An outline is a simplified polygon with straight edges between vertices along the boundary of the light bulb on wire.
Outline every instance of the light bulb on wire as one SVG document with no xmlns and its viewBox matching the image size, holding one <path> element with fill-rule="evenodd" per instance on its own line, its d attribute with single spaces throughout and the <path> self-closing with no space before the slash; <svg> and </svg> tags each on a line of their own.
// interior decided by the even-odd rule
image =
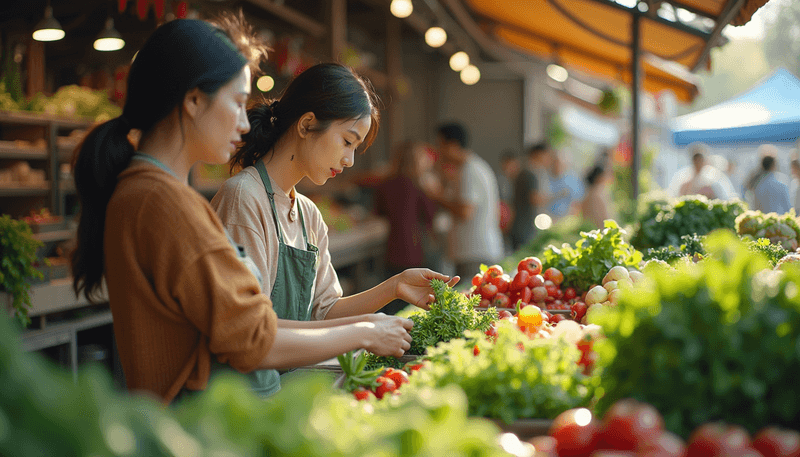
<svg viewBox="0 0 800 457">
<path fill-rule="evenodd" d="M 405 18 L 409 16 L 413 11 L 413 5 L 411 0 L 392 0 L 390 6 L 390 10 L 392 14 L 396 17 L 401 18 Z"/>
<path fill-rule="evenodd" d="M 464 84 L 469 85 L 473 85 L 477 83 L 480 79 L 480 73 L 479 69 L 475 66 L 470 64 L 466 67 L 460 72 L 460 78 Z"/>
<path fill-rule="evenodd" d="M 63 39 L 65 35 L 65 33 L 60 24 L 53 16 L 53 12 L 52 7 L 48 4 L 46 7 L 44 17 L 36 26 L 32 34 L 32 38 L 37 41 L 47 42 L 48 41 L 57 41 Z"/>
<path fill-rule="evenodd" d="M 101 51 L 114 51 L 124 48 L 125 43 L 121 35 L 114 27 L 113 18 L 107 18 L 104 30 L 99 34 L 93 45 L 94 49 Z"/>
<path fill-rule="evenodd" d="M 433 26 L 428 29 L 425 33 L 425 40 L 428 45 L 434 48 L 441 47 L 446 42 L 447 38 L 446 31 L 442 28 L 437 26 Z"/>
<path fill-rule="evenodd" d="M 450 67 L 454 71 L 459 72 L 468 66 L 470 62 L 469 56 L 466 52 L 462 51 L 458 51 L 451 56 L 449 62 Z"/>
</svg>

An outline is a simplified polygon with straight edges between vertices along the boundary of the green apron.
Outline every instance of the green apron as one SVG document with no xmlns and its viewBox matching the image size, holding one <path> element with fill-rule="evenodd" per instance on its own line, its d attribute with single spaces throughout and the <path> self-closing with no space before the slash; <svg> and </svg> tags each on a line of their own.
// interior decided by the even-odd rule
<svg viewBox="0 0 800 457">
<path fill-rule="evenodd" d="M 262 180 L 270 202 L 273 218 L 278 236 L 279 247 L 277 265 L 277 272 L 270 297 L 272 301 L 274 310 L 280 319 L 307 321 L 311 320 L 312 301 L 318 255 L 318 248 L 308 241 L 302 210 L 298 204 L 299 215 L 306 249 L 299 249 L 285 244 L 280 225 L 278 220 L 271 183 L 265 167 L 263 161 L 259 160 L 255 166 Z"/>
<path fill-rule="evenodd" d="M 280 379 L 277 370 L 271 369 L 266 370 L 256 370 L 243 375 L 249 380 L 254 392 L 263 397 L 269 396 L 280 390 Z M 243 247 L 236 244 L 226 231 L 225 233 L 228 240 L 238 255 L 239 260 L 251 271 L 258 280 L 260 285 L 263 287 L 263 279 L 259 270 L 251 258 L 247 256 Z M 238 372 L 229 365 L 218 362 L 215 356 L 211 356 L 211 362 L 209 384 L 216 375 L 225 372 Z M 132 157 L 135 159 L 143 160 L 159 167 L 178 179 L 177 175 L 164 164 L 151 156 L 144 154 L 137 153 Z M 178 402 L 195 393 L 183 387 L 179 393 L 173 401 Z"/>
</svg>

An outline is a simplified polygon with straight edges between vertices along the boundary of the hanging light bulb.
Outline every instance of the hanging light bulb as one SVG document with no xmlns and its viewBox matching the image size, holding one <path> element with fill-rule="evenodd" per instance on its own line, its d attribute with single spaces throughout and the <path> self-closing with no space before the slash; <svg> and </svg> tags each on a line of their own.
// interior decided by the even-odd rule
<svg viewBox="0 0 800 457">
<path fill-rule="evenodd" d="M 114 51 L 124 48 L 125 42 L 119 32 L 114 27 L 113 18 L 107 18 L 104 30 L 99 34 L 93 45 L 94 49 L 101 51 Z"/>
<path fill-rule="evenodd" d="M 392 0 L 390 7 L 391 13 L 396 17 L 401 18 L 405 18 L 409 16 L 413 11 L 413 5 L 411 0 Z"/>
<path fill-rule="evenodd" d="M 459 72 L 468 66 L 470 62 L 469 56 L 465 51 L 460 51 L 453 54 L 449 60 L 449 64 L 452 70 Z"/>
<path fill-rule="evenodd" d="M 262 75 L 257 81 L 256 85 L 259 90 L 263 92 L 267 92 L 273 89 L 275 84 L 274 80 L 271 76 L 267 75 Z"/>
<path fill-rule="evenodd" d="M 477 83 L 480 79 L 480 73 L 479 69 L 475 66 L 470 64 L 463 69 L 460 73 L 460 78 L 464 84 L 473 85 Z"/>
<path fill-rule="evenodd" d="M 33 39 L 35 40 L 44 42 L 61 40 L 66 35 L 60 24 L 53 16 L 53 12 L 52 7 L 48 4 L 46 7 L 43 19 L 37 24 L 32 35 Z"/>
<path fill-rule="evenodd" d="M 446 42 L 447 38 L 446 31 L 442 28 L 437 26 L 433 26 L 428 29 L 425 34 L 425 40 L 428 45 L 434 48 L 437 48 L 441 46 Z"/>
<path fill-rule="evenodd" d="M 546 71 L 549 77 L 554 80 L 558 82 L 563 82 L 567 80 L 569 75 L 567 70 L 559 65 L 555 64 L 551 64 L 547 66 Z"/>
</svg>

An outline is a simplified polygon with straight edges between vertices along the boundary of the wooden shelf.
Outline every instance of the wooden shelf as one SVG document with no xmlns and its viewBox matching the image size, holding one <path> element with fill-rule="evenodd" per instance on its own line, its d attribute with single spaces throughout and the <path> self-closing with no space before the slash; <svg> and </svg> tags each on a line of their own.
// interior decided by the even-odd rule
<svg viewBox="0 0 800 457">
<path fill-rule="evenodd" d="M 72 287 L 73 278 L 70 277 L 66 278 L 53 280 L 47 283 L 31 286 L 31 307 L 29 311 L 29 316 L 36 316 L 73 309 L 90 305 L 89 301 L 82 295 L 78 299 L 74 293 Z M 4 292 L 0 292 L 0 303 L 5 303 L 10 310 L 11 300 L 11 296 Z M 107 293 L 104 288 L 101 301 L 107 300 Z"/>
<path fill-rule="evenodd" d="M 49 157 L 46 148 L 39 148 L 31 147 L 29 148 L 17 146 L 15 141 L 0 141 L 0 158 L 22 160 L 45 160 Z"/>
<path fill-rule="evenodd" d="M 24 125 L 49 125 L 53 124 L 65 128 L 87 128 L 94 124 L 94 120 L 87 118 L 58 116 L 41 113 L 22 112 L 10 111 L 0 111 L 0 123 L 8 123 Z"/>
</svg>

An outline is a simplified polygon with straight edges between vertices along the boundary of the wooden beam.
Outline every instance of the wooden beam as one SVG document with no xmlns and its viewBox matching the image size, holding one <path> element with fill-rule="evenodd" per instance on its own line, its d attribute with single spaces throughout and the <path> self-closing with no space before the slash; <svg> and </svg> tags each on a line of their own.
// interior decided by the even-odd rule
<svg viewBox="0 0 800 457">
<path fill-rule="evenodd" d="M 700 68 L 700 67 L 706 60 L 709 57 L 711 49 L 716 46 L 718 41 L 721 37 L 722 31 L 726 25 L 734 19 L 744 5 L 746 0 L 729 0 L 729 1 L 725 9 L 718 19 L 714 28 L 701 53 L 691 71 L 693 72 Z"/>
<path fill-rule="evenodd" d="M 307 33 L 317 38 L 323 38 L 329 32 L 325 25 L 302 13 L 292 8 L 286 6 L 274 0 L 247 0 L 252 4 L 259 7 L 285 21 L 301 29 Z"/>
<path fill-rule="evenodd" d="M 330 4 L 330 50 L 332 60 L 338 62 L 347 45 L 347 0 L 329 0 Z"/>
</svg>

